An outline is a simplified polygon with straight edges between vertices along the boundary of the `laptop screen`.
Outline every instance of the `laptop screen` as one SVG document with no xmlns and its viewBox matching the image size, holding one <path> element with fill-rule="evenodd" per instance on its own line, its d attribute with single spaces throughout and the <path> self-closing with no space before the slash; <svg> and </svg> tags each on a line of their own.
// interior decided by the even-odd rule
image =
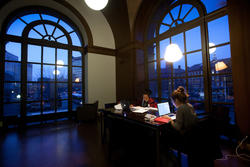
<svg viewBox="0 0 250 167">
<path fill-rule="evenodd" d="M 170 107 L 168 102 L 163 102 L 165 103 L 159 103 L 157 104 L 159 113 L 159 116 L 165 115 L 170 113 Z"/>
</svg>

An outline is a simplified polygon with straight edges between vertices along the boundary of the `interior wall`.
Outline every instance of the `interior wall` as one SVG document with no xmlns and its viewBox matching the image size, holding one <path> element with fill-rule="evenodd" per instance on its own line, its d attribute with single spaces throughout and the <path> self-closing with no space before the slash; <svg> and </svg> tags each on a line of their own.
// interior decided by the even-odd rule
<svg viewBox="0 0 250 167">
<path fill-rule="evenodd" d="M 85 95 L 86 101 L 88 103 L 92 103 L 96 101 L 97 99 L 99 102 L 99 108 L 104 108 L 104 104 L 107 103 L 112 103 L 116 102 L 116 58 L 113 56 L 107 56 L 99 54 L 89 53 L 88 53 L 85 58 L 85 63 L 86 69 L 85 74 L 88 79 L 85 82 L 85 86 L 87 91 Z"/>
</svg>

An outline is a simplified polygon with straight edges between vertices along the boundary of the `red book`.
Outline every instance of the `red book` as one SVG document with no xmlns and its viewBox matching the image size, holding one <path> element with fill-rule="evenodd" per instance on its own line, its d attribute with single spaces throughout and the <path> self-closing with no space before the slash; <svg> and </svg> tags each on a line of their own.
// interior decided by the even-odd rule
<svg viewBox="0 0 250 167">
<path fill-rule="evenodd" d="M 167 123 L 171 120 L 167 118 L 157 117 L 159 118 L 155 118 L 154 121 L 163 123 Z"/>
</svg>

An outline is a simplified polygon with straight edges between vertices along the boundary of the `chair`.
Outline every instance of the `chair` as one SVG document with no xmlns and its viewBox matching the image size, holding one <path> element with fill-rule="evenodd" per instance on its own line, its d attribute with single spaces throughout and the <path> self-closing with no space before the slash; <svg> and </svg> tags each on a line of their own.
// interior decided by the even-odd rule
<svg viewBox="0 0 250 167">
<path fill-rule="evenodd" d="M 98 101 L 94 102 L 96 103 L 90 104 L 84 104 L 81 106 L 77 107 L 76 113 L 77 115 L 77 121 L 96 121 L 97 117 L 98 105 Z"/>
</svg>

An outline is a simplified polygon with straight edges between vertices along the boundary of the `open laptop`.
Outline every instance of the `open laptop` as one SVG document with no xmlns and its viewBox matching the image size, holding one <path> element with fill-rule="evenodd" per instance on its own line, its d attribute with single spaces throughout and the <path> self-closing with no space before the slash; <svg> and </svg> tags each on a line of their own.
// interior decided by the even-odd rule
<svg viewBox="0 0 250 167">
<path fill-rule="evenodd" d="M 167 116 L 171 117 L 171 119 L 175 120 L 176 119 L 176 115 L 173 113 L 171 113 L 170 107 L 168 102 L 163 102 L 165 103 L 159 103 L 157 104 L 158 108 L 159 115 L 160 117 L 164 115 L 169 115 Z"/>
</svg>

